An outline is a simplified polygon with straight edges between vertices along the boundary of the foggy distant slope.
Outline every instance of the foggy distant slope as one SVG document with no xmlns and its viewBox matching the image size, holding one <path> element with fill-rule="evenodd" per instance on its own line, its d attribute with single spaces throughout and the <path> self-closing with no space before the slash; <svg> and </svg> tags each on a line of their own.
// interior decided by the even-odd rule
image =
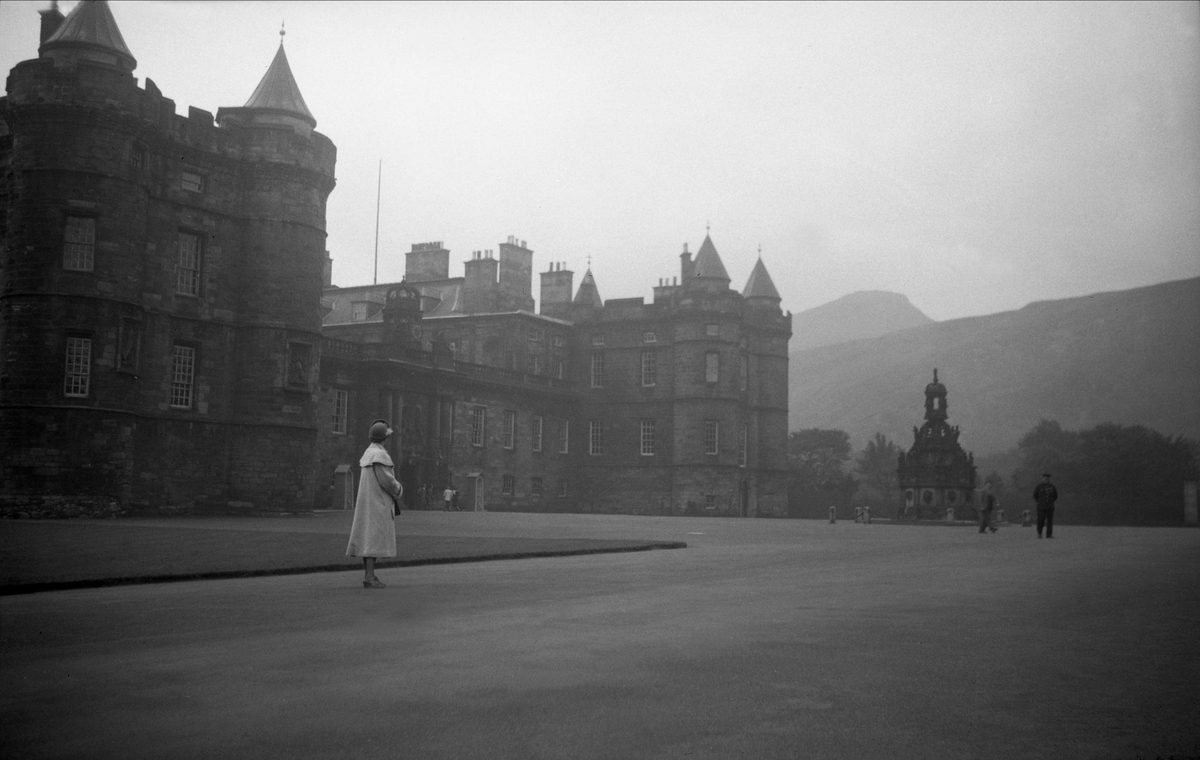
<svg viewBox="0 0 1200 760">
<path fill-rule="evenodd" d="M 906 295 L 883 291 L 859 291 L 823 305 L 793 315 L 793 336 L 789 345 L 791 352 L 848 341 L 875 337 L 898 330 L 931 323 L 931 319 L 911 304 Z"/>
<path fill-rule="evenodd" d="M 878 429 L 906 448 L 912 444 L 912 428 L 923 423 L 925 389 L 935 366 L 948 390 L 949 422 L 962 428 L 961 444 L 978 455 L 1009 448 L 1041 418 L 1055 419 L 1068 429 L 1086 429 L 1102 422 L 1145 425 L 1164 433 L 1200 438 L 1200 277 L 1135 289 L 1032 304 L 1015 311 L 927 324 L 868 339 L 790 352 L 789 428 L 839 428 L 849 432 L 857 451 Z"/>
</svg>

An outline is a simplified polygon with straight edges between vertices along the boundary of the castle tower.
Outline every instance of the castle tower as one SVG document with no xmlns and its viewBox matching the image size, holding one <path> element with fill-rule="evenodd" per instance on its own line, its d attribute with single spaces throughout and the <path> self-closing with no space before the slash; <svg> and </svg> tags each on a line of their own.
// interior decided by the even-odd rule
<svg viewBox="0 0 1200 760">
<path fill-rule="evenodd" d="M 594 276 L 589 267 L 582 279 L 569 311 L 571 320 L 577 321 L 590 319 L 594 315 L 595 311 L 603 308 L 603 302 L 598 291 Z"/>
<path fill-rule="evenodd" d="M 312 455 L 318 417 L 313 399 L 320 348 L 321 295 L 325 261 L 325 200 L 333 186 L 334 146 L 316 131 L 281 50 L 254 96 L 242 109 L 225 109 L 217 127 L 211 113 L 192 107 L 183 118 L 148 77 L 142 90 L 131 73 L 136 65 L 106 2 L 81 2 L 64 18 L 54 10 L 43 12 L 39 56 L 13 67 L 0 115 L 10 139 L 0 142 L 0 162 L 10 167 L 0 273 L 0 472 L 4 473 L 0 511 L 8 499 L 51 514 L 66 507 L 99 514 L 111 508 L 174 506 L 199 509 L 308 509 L 313 501 Z"/>
<path fill-rule="evenodd" d="M 972 501 L 976 476 L 973 455 L 964 451 L 958 441 L 960 428 L 948 424 L 947 388 L 938 380 L 938 373 L 934 368 L 933 381 L 925 387 L 925 421 L 921 428 L 913 427 L 914 442 L 909 451 L 899 455 L 897 472 L 901 495 L 900 516 L 913 519 L 942 519 L 948 509 L 952 509 L 958 519 L 973 519 Z"/>
</svg>

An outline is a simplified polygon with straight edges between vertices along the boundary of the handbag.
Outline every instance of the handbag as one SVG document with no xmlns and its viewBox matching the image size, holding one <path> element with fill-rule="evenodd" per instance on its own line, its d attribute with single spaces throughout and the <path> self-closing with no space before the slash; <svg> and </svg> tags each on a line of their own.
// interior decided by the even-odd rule
<svg viewBox="0 0 1200 760">
<path fill-rule="evenodd" d="M 393 505 L 393 517 L 400 516 L 400 504 L 397 496 L 394 496 L 384 489 L 378 475 L 378 472 L 372 464 L 372 470 L 380 487 L 389 497 L 392 501 Z M 397 483 L 400 487 L 400 493 L 402 496 L 403 490 L 403 486 L 397 480 Z"/>
</svg>

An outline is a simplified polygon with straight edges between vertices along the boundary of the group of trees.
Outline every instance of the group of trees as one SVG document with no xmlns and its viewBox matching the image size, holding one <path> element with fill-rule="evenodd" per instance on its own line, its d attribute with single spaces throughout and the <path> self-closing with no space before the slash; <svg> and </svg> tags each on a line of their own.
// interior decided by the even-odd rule
<svg viewBox="0 0 1200 760">
<path fill-rule="evenodd" d="M 991 481 L 1009 515 L 1033 508 L 1031 494 L 1043 472 L 1050 472 L 1060 493 L 1055 522 L 1084 524 L 1177 525 L 1183 520 L 1183 483 L 1197 479 L 1200 444 L 1187 438 L 1166 436 L 1143 426 L 1128 426 L 1106 423 L 1084 431 L 1065 431 L 1057 422 L 1042 420 L 1018 441 L 1018 464 L 1007 478 L 995 470 L 979 476 L 979 482 Z M 893 508 L 898 504 L 897 463 L 901 448 L 878 431 L 854 460 L 848 432 L 814 428 L 790 432 L 788 443 L 790 517 L 826 517 L 832 505 L 845 517 L 854 506 Z"/>
<path fill-rule="evenodd" d="M 840 513 L 845 514 L 853 505 L 894 506 L 896 499 L 896 470 L 900 448 L 881 433 L 877 433 L 855 460 L 853 473 L 847 471 L 853 452 L 848 433 L 841 430 L 811 428 L 790 433 L 788 441 L 789 481 L 789 514 L 794 517 L 825 517 L 830 506 L 838 507 Z"/>
</svg>

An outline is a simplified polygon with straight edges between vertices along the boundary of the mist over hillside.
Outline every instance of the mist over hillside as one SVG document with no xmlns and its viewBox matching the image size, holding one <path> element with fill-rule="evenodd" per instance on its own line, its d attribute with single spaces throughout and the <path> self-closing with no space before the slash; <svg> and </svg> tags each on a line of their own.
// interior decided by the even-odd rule
<svg viewBox="0 0 1200 760">
<path fill-rule="evenodd" d="M 911 304 L 906 295 L 884 291 L 859 291 L 814 308 L 793 315 L 793 336 L 789 346 L 791 352 L 849 341 L 875 337 L 897 330 L 932 323 L 931 319 Z"/>
<path fill-rule="evenodd" d="M 875 337 L 799 350 L 793 337 L 790 365 L 789 418 L 791 430 L 814 427 L 846 429 L 857 450 L 878 430 L 906 448 L 912 444 L 912 428 L 923 423 L 924 388 L 936 367 L 948 391 L 949 422 L 961 426 L 963 447 L 980 455 L 1006 450 L 1042 418 L 1055 419 L 1067 429 L 1086 429 L 1103 422 L 1145 425 L 1166 434 L 1200 438 L 1200 277 L 1134 289 L 1031 304 L 1016 311 L 919 325 Z"/>
</svg>

